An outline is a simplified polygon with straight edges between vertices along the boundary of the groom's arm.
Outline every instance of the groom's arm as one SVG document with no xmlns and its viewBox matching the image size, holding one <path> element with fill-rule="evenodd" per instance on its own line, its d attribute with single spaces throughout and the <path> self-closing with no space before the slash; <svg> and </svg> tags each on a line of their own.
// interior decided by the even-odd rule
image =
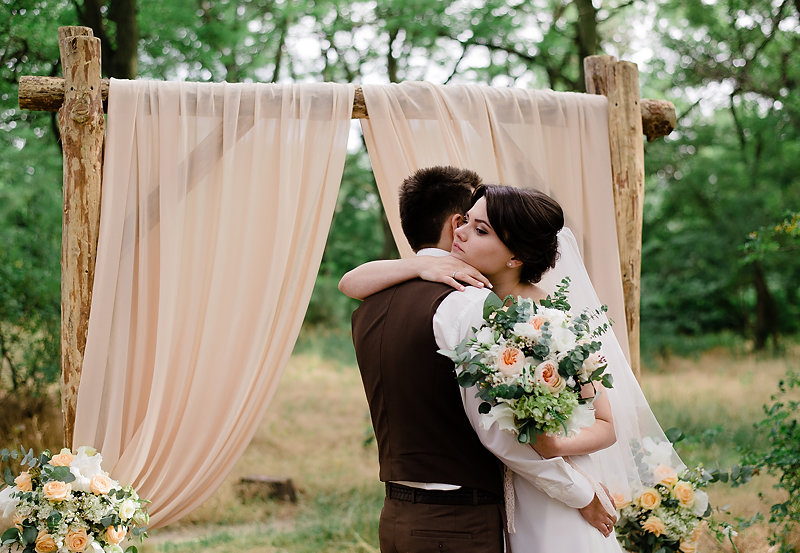
<svg viewBox="0 0 800 553">
<path fill-rule="evenodd" d="M 511 433 L 501 430 L 495 424 L 487 430 L 483 428 L 478 410 L 479 400 L 474 397 L 474 389 L 465 390 L 461 388 L 461 396 L 469 421 L 484 446 L 512 470 L 551 497 L 571 507 L 580 509 L 589 506 L 593 501 L 595 493 L 591 483 L 561 458 L 544 459 L 529 446 L 519 443 Z M 483 305 L 488 291 L 468 287 L 465 292 L 455 292 L 448 295 L 438 308 L 433 320 L 434 332 L 438 346 L 442 349 L 452 350 L 466 337 L 473 333 L 472 329 L 481 325 Z"/>
</svg>

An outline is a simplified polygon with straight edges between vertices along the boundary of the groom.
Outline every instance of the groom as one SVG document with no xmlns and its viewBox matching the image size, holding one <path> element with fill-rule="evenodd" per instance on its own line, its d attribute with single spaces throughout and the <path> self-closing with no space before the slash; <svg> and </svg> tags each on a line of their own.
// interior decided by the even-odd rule
<svg viewBox="0 0 800 553">
<path fill-rule="evenodd" d="M 518 474 L 553 497 L 579 510 L 588 522 L 606 534 L 607 516 L 588 481 L 560 459 L 537 459 L 528 446 L 517 443 L 513 436 L 494 427 L 487 431 L 470 420 L 465 411 L 472 397 L 455 383 L 453 363 L 436 352 L 442 347 L 450 349 L 481 322 L 483 303 L 488 291 L 472 287 L 457 293 L 450 286 L 413 279 L 367 297 L 353 315 L 353 339 L 377 440 L 381 480 L 386 482 L 386 496 L 379 526 L 380 547 L 383 553 L 446 551 L 493 553 L 503 552 L 503 470 L 495 455 Z M 453 241 L 453 230 L 469 207 L 472 188 L 481 182 L 473 171 L 448 167 L 434 167 L 417 171 L 402 184 L 400 199 L 401 224 L 413 250 L 427 254 L 446 255 Z"/>
</svg>

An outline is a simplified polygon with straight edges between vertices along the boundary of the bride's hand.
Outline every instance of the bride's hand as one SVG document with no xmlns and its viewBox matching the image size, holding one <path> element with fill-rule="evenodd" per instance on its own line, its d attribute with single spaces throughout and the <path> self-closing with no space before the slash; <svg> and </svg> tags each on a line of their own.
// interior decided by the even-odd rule
<svg viewBox="0 0 800 553">
<path fill-rule="evenodd" d="M 444 283 L 458 290 L 464 290 L 462 283 L 480 288 L 485 286 L 492 288 L 491 283 L 482 273 L 470 265 L 450 255 L 438 257 L 432 256 L 419 256 L 416 260 L 422 264 L 419 273 L 419 277 L 428 281 Z"/>
</svg>

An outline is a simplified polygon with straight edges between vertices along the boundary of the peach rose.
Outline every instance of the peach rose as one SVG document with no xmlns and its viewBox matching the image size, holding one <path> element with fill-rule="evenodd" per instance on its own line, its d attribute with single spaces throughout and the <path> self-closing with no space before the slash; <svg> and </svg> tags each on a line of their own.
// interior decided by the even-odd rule
<svg viewBox="0 0 800 553">
<path fill-rule="evenodd" d="M 543 362 L 536 367 L 534 374 L 536 381 L 549 389 L 551 393 L 557 394 L 566 387 L 566 381 L 558 372 L 558 365 L 554 362 L 549 360 Z"/>
<path fill-rule="evenodd" d="M 654 471 L 654 475 L 655 481 L 666 486 L 674 486 L 678 481 L 678 476 L 674 468 L 664 465 L 658 465 Z"/>
<path fill-rule="evenodd" d="M 82 528 L 77 530 L 70 530 L 67 534 L 65 541 L 66 546 L 70 551 L 78 553 L 86 550 L 90 542 L 86 529 Z"/>
<path fill-rule="evenodd" d="M 648 488 L 643 490 L 638 499 L 638 503 L 640 507 L 647 510 L 651 510 L 655 509 L 660 505 L 661 501 L 661 497 L 658 491 L 652 488 Z"/>
<path fill-rule="evenodd" d="M 103 474 L 98 474 L 93 476 L 88 487 L 92 493 L 96 495 L 105 495 L 109 493 L 114 484 L 111 478 Z"/>
<path fill-rule="evenodd" d="M 522 371 L 525 359 L 524 353 L 519 349 L 512 346 L 506 346 L 500 353 L 497 359 L 498 369 L 505 377 L 514 377 L 519 375 Z"/>
<path fill-rule="evenodd" d="M 694 504 L 695 498 L 694 489 L 690 483 L 684 481 L 680 481 L 672 488 L 672 496 L 679 501 L 681 505 L 688 508 Z"/>
<path fill-rule="evenodd" d="M 115 545 L 120 543 L 126 536 L 127 532 L 124 526 L 119 526 L 118 528 L 113 526 L 109 526 L 106 530 L 106 540 L 111 544 Z"/>
<path fill-rule="evenodd" d="M 49 500 L 55 502 L 59 502 L 67 499 L 71 492 L 71 484 L 55 480 L 46 483 L 43 487 L 43 495 Z"/>
<path fill-rule="evenodd" d="M 545 320 L 541 315 L 536 315 L 530 320 L 530 324 L 535 328 L 533 329 L 539 330 L 543 324 L 544 324 Z"/>
<path fill-rule="evenodd" d="M 655 536 L 659 536 L 666 530 L 666 526 L 662 520 L 655 516 L 651 516 L 642 524 L 642 528 L 646 531 L 655 535 Z"/>
<path fill-rule="evenodd" d="M 684 541 L 680 543 L 679 551 L 683 553 L 696 553 L 697 549 L 697 544 L 693 539 L 688 541 Z"/>
<path fill-rule="evenodd" d="M 40 530 L 36 538 L 35 543 L 35 551 L 38 553 L 51 553 L 56 552 L 58 548 L 52 535 L 43 530 Z"/>
<path fill-rule="evenodd" d="M 632 503 L 626 499 L 624 494 L 619 492 L 613 492 L 611 495 L 615 506 L 617 510 L 623 509 Z"/>
<path fill-rule="evenodd" d="M 15 484 L 19 490 L 24 492 L 28 492 L 32 491 L 32 482 L 31 478 L 30 473 L 26 471 L 17 476 L 14 481 Z"/>
<path fill-rule="evenodd" d="M 68 449 L 63 448 L 60 453 L 52 457 L 49 464 L 53 466 L 69 466 L 75 457 L 72 454 Z"/>
</svg>

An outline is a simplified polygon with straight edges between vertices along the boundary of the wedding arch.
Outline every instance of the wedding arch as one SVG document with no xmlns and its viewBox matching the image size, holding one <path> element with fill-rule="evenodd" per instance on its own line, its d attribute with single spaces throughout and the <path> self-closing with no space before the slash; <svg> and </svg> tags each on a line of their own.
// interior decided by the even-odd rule
<svg viewBox="0 0 800 553">
<path fill-rule="evenodd" d="M 158 526 L 173 521 L 217 486 L 212 481 L 197 493 L 197 472 L 219 468 L 220 459 L 202 457 L 213 449 L 229 467 L 249 440 L 248 433 L 234 432 L 234 425 L 253 427 L 263 409 L 237 412 L 239 419 L 217 429 L 214 444 L 195 444 L 186 439 L 177 455 L 195 454 L 199 460 L 169 487 L 154 457 L 170 447 L 177 449 L 174 435 L 160 435 L 155 427 L 166 419 L 179 427 L 193 424 L 190 406 L 200 410 L 217 390 L 200 390 L 197 382 L 216 376 L 222 382 L 224 363 L 255 367 L 245 378 L 223 383 L 239 403 L 268 400 L 281 370 L 265 381 L 257 369 L 266 365 L 282 368 L 298 333 L 302 312 L 284 325 L 279 315 L 289 309 L 304 311 L 319 264 L 344 160 L 343 144 L 350 118 L 361 118 L 379 189 L 402 253 L 408 251 L 391 211 L 396 209 L 396 186 L 425 156 L 402 141 L 401 131 L 385 132 L 392 122 L 407 130 L 406 114 L 434 102 L 437 114 L 408 116 L 435 119 L 457 128 L 470 116 L 452 103 L 465 95 L 463 106 L 480 104 L 484 119 L 451 131 L 467 138 L 452 147 L 451 163 L 466 163 L 476 135 L 493 134 L 493 148 L 505 147 L 517 166 L 475 167 L 488 181 L 530 175 L 546 181 L 523 150 L 537 148 L 536 155 L 554 155 L 553 135 L 534 136 L 507 124 L 509 118 L 527 119 L 535 112 L 533 126 L 570 109 L 584 133 L 598 135 L 577 144 L 579 151 L 603 141 L 608 186 L 593 198 L 586 187 L 573 192 L 584 212 L 608 197 L 607 214 L 613 212 L 614 260 L 619 260 L 620 305 L 632 368 L 639 370 L 639 290 L 644 172 L 643 133 L 650 140 L 668 134 L 675 125 L 674 107 L 668 101 L 640 99 L 636 64 L 596 55 L 584 60 L 588 96 L 546 92 L 531 104 L 530 96 L 507 89 L 440 87 L 419 83 L 380 88 L 315 83 L 260 89 L 169 84 L 166 88 L 181 88 L 177 96 L 166 96 L 140 82 L 137 90 L 100 78 L 100 41 L 85 27 L 61 27 L 58 32 L 64 78 L 29 76 L 20 78 L 19 104 L 22 109 L 58 111 L 64 158 L 64 212 L 62 246 L 62 398 L 67 446 L 78 438 L 101 436 L 104 457 L 127 475 L 149 480 L 143 492 L 164 486 L 158 507 L 171 503 L 163 517 L 153 516 Z M 92 313 L 93 334 L 104 336 L 89 344 L 93 358 L 108 364 L 124 362 L 127 357 L 112 358 L 106 344 L 168 332 L 170 340 L 196 342 L 187 350 L 206 371 L 184 382 L 176 349 L 158 363 L 175 368 L 163 374 L 122 372 L 83 383 L 82 394 L 104 394 L 82 408 L 92 434 L 73 436 L 80 384 Z M 137 183 L 141 165 L 121 163 L 112 151 L 103 159 L 104 140 L 140 141 L 141 157 L 174 141 L 180 122 L 174 115 L 194 111 L 204 119 L 193 132 L 196 140 L 172 166 L 151 169 L 157 180 L 184 183 L 180 197 Z M 114 284 L 128 278 L 124 270 L 150 262 L 155 267 L 171 251 L 176 272 L 161 290 L 152 273 L 133 283 L 136 292 L 172 297 L 169 313 L 148 320 L 141 308 L 114 297 Z M 207 205 L 235 206 L 225 220 L 244 218 L 259 222 L 258 231 L 272 237 L 289 228 L 291 239 L 269 245 L 267 259 L 244 234 L 233 237 L 242 248 L 225 248 L 214 233 L 221 223 L 208 218 Z M 151 258 L 137 257 L 143 225 L 203 235 L 205 245 L 189 250 L 171 236 L 151 245 Z M 295 161 L 281 165 L 278 189 L 268 191 L 230 184 L 263 175 L 271 157 Z M 114 406 L 107 390 L 119 387 L 134 395 L 164 395 L 164 388 L 185 388 L 178 396 Z M 200 96 L 225 112 L 224 101 L 233 101 L 248 113 L 229 126 L 217 107 L 201 114 Z M 197 323 L 196 333 L 183 338 L 175 327 L 154 328 L 141 321 L 170 321 L 179 316 Z M 205 351 L 197 345 L 197 335 L 228 335 L 228 351 Z M 223 174 L 230 175 L 222 193 L 194 193 L 197 182 Z M 198 212 L 178 214 L 178 224 L 159 215 L 171 205 L 188 202 L 190 191 Z M 251 351 L 239 340 L 241 329 L 270 336 L 261 351 Z M 101 190 L 104 169 L 131 183 L 130 191 Z M 592 94 L 601 102 L 589 101 L 594 114 L 601 113 L 603 121 L 586 119 L 583 108 L 568 107 Z M 196 270 L 209 255 L 225 256 L 225 262 L 204 277 Z M 109 139 L 105 138 L 104 102 L 130 115 L 109 122 Z M 224 300 L 206 293 L 226 275 L 237 285 L 224 291 Z M 113 257 L 95 283 L 98 247 Z M 146 213 L 140 221 L 131 221 L 125 205 L 138 200 Z M 255 113 L 277 110 L 272 127 L 257 126 Z M 121 336 L 114 323 L 124 316 L 141 320 Z M 129 354 L 151 364 L 160 353 L 148 350 Z M 163 118 L 155 135 L 145 135 L 142 127 Z M 185 291 L 192 286 L 202 287 L 204 304 Z M 323 163 L 313 171 L 303 160 L 323 155 Z M 135 111 L 146 103 L 147 123 L 135 118 Z M 103 298 L 92 312 L 93 284 Z M 204 324 L 198 310 L 223 324 Z M 247 165 L 260 168 L 253 177 L 240 172 Z M 274 213 L 259 213 L 255 205 L 274 206 Z M 276 282 L 278 289 L 259 291 L 265 282 Z M 231 142 L 248 157 L 229 154 Z M 106 231 L 101 244 L 101 200 Z M 281 106 L 293 112 L 289 119 L 279 114 Z M 586 168 L 576 178 L 591 181 Z M 239 316 L 247 310 L 255 312 L 251 320 Z M 499 120 L 507 125 L 499 133 L 494 125 Z M 245 276 L 236 271 L 247 261 Z M 111 87 L 124 92 L 108 95 Z M 391 154 L 381 160 L 382 148 Z"/>
</svg>

